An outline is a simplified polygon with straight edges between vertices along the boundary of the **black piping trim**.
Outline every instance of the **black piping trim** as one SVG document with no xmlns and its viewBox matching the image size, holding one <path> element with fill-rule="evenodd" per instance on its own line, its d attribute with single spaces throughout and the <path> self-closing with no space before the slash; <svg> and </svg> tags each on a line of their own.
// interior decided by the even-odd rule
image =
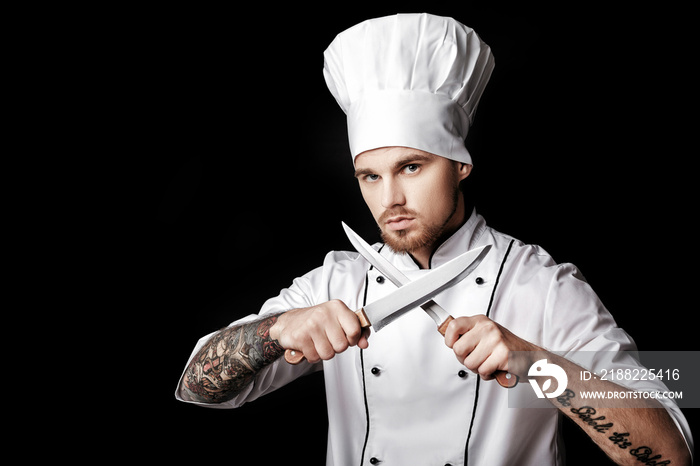
<svg viewBox="0 0 700 466">
<path fill-rule="evenodd" d="M 362 383 L 364 402 L 366 414 L 366 431 L 365 438 L 362 450 L 360 466 L 364 463 L 364 457 L 368 441 L 370 430 L 370 423 L 369 408 L 367 400 L 367 395 L 365 379 L 364 356 L 364 350 L 360 348 L 360 357 L 362 377 Z M 363 306 L 366 305 L 369 278 L 368 277 L 368 271 L 366 274 L 364 291 L 363 300 Z M 370 271 L 372 267 L 371 265 Z"/>
<path fill-rule="evenodd" d="M 466 442 L 464 461 L 465 466 L 468 466 L 468 454 L 469 444 L 475 419 L 479 392 L 480 381 L 480 377 L 477 377 L 476 387 L 473 410 Z M 494 300 L 496 291 L 504 266 L 512 247 L 514 240 L 511 240 L 500 266 L 487 309 L 486 317 L 489 317 L 491 308 Z"/>
<path fill-rule="evenodd" d="M 465 448 L 465 452 L 464 465 L 467 466 L 468 464 L 468 453 L 469 443 L 475 419 L 475 415 L 478 399 L 480 382 L 481 378 L 477 376 L 474 403 L 472 414 L 469 427 L 468 435 Z"/>
<path fill-rule="evenodd" d="M 489 303 L 487 310 L 486 317 L 489 317 L 491 308 L 495 297 L 495 293 L 506 261 L 511 250 L 514 240 L 511 240 L 508 247 L 503 260 L 500 266 L 497 276 Z"/>
</svg>

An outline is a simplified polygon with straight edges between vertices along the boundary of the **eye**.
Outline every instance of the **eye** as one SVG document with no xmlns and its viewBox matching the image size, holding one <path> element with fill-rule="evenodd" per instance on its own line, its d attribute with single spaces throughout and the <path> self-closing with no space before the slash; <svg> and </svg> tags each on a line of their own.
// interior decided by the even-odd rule
<svg viewBox="0 0 700 466">
<path fill-rule="evenodd" d="M 379 175 L 373 174 L 369 174 L 364 177 L 365 181 L 370 182 L 374 182 L 378 180 L 379 179 Z"/>
<path fill-rule="evenodd" d="M 415 164 L 408 164 L 403 168 L 403 172 L 406 174 L 410 174 L 415 173 L 419 170 L 420 166 L 421 165 Z"/>
</svg>

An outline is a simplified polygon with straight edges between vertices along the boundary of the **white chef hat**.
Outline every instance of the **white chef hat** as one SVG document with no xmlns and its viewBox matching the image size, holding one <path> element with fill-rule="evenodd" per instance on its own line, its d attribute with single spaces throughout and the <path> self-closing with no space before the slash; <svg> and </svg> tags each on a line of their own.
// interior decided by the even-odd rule
<svg viewBox="0 0 700 466">
<path fill-rule="evenodd" d="M 350 149 L 353 159 L 362 152 L 380 147 L 403 146 L 418 149 L 461 162 L 472 163 L 470 155 L 465 146 L 465 140 L 480 98 L 494 67 L 494 60 L 489 48 L 472 29 L 450 18 L 424 14 L 401 14 L 365 21 L 338 34 L 324 53 L 324 76 L 329 89 L 347 116 Z"/>
</svg>

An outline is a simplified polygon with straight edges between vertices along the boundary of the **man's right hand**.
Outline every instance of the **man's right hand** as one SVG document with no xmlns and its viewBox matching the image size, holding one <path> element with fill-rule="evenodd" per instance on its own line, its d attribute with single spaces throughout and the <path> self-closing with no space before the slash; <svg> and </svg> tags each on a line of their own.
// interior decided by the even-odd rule
<svg viewBox="0 0 700 466">
<path fill-rule="evenodd" d="M 270 337 L 276 340 L 283 348 L 301 351 L 309 363 L 313 363 L 323 360 L 328 360 L 352 346 L 358 346 L 363 349 L 368 348 L 369 329 L 363 330 L 355 313 L 351 310 L 340 300 L 332 300 L 313 307 L 291 310 L 279 315 L 277 321 L 270 329 Z"/>
</svg>

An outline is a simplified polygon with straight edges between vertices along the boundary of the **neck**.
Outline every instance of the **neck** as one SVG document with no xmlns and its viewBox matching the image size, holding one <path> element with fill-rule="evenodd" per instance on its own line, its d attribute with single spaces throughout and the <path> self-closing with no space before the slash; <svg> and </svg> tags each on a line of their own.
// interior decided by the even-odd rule
<svg viewBox="0 0 700 466">
<path fill-rule="evenodd" d="M 411 251 L 410 255 L 416 264 L 422 269 L 430 269 L 430 259 L 439 246 L 457 231 L 465 223 L 468 218 L 466 214 L 464 196 L 460 190 L 455 210 L 443 227 L 440 235 L 436 241 L 424 247 Z"/>
</svg>

